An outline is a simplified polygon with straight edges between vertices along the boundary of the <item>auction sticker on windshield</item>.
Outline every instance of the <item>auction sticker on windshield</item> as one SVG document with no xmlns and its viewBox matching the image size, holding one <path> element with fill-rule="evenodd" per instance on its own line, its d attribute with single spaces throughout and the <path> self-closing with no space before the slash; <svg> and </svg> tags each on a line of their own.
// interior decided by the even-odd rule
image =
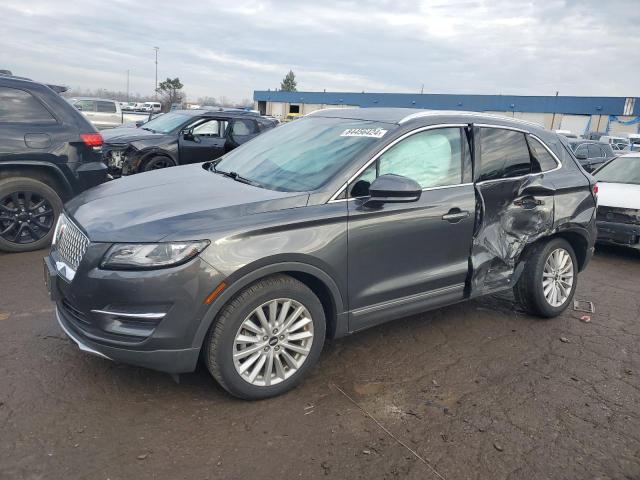
<svg viewBox="0 0 640 480">
<path fill-rule="evenodd" d="M 387 132 L 387 130 L 379 128 L 351 128 L 346 130 L 339 136 L 346 137 L 365 137 L 380 138 L 384 136 Z"/>
</svg>

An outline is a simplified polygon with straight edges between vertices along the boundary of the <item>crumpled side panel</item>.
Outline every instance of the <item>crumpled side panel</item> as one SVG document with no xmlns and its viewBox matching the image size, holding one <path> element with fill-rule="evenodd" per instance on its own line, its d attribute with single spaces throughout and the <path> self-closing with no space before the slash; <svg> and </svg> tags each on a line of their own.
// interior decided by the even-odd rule
<svg viewBox="0 0 640 480">
<path fill-rule="evenodd" d="M 481 295 L 510 285 L 517 261 L 525 246 L 550 233 L 553 228 L 554 208 L 554 197 L 548 181 L 543 181 L 543 176 L 527 177 L 518 179 L 482 183 L 476 185 L 477 215 L 476 222 L 479 226 L 473 239 L 471 256 L 470 296 Z"/>
</svg>

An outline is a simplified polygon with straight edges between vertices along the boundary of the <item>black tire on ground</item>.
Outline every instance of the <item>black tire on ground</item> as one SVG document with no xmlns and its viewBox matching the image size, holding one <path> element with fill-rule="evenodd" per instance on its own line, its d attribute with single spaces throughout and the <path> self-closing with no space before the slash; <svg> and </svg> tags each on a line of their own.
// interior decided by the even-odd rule
<svg viewBox="0 0 640 480">
<path fill-rule="evenodd" d="M 41 181 L 26 177 L 14 177 L 0 180 L 0 250 L 8 252 L 22 252 L 38 250 L 47 247 L 51 242 L 57 220 L 63 208 L 63 202 L 56 191 Z M 15 218 L 16 213 L 23 215 L 20 207 L 25 207 L 25 214 L 33 214 L 24 218 L 25 222 L 24 228 L 20 223 L 23 217 Z M 15 237 L 21 227 L 25 230 L 20 236 Z M 25 205 L 24 201 L 29 201 L 29 205 Z M 16 210 L 15 203 L 20 206 Z M 29 206 L 38 208 L 28 209 Z"/>
<path fill-rule="evenodd" d="M 142 168 L 143 172 L 165 168 L 175 166 L 175 164 L 172 159 L 166 156 L 158 155 L 160 156 L 154 156 L 144 161 Z"/>
<path fill-rule="evenodd" d="M 203 356 L 210 373 L 223 388 L 236 397 L 249 400 L 261 399 L 279 395 L 293 388 L 303 379 L 319 358 L 325 339 L 326 325 L 323 307 L 317 296 L 303 283 L 287 275 L 277 274 L 260 280 L 242 290 L 221 310 L 211 326 L 203 344 Z M 244 321 L 253 310 L 268 301 L 283 298 L 292 299 L 305 307 L 310 314 L 313 326 L 313 339 L 308 357 L 294 374 L 277 384 L 268 386 L 253 385 L 243 378 L 236 370 L 233 359 L 234 341 L 239 330 Z"/>
<path fill-rule="evenodd" d="M 529 256 L 524 270 L 518 282 L 514 288 L 515 299 L 527 313 L 545 318 L 551 318 L 560 315 L 572 302 L 578 279 L 578 263 L 572 246 L 565 240 L 561 238 L 555 238 L 537 245 Z M 565 301 L 559 306 L 553 306 L 545 297 L 542 282 L 545 263 L 551 254 L 558 249 L 563 249 L 569 254 L 573 267 L 573 283 L 569 294 Z"/>
</svg>

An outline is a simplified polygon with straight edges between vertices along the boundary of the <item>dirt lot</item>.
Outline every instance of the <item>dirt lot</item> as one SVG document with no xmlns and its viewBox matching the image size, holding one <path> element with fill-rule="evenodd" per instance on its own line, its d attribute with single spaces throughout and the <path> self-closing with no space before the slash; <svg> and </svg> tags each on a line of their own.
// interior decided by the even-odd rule
<svg viewBox="0 0 640 480">
<path fill-rule="evenodd" d="M 509 297 L 492 297 L 405 319 L 327 344 L 313 375 L 299 389 L 279 398 L 251 403 L 231 399 L 210 378 L 204 369 L 183 377 L 178 385 L 167 375 L 114 363 L 81 353 L 58 328 L 42 285 L 41 253 L 0 256 L 0 478 L 99 479 L 165 478 L 169 479 L 320 478 L 370 479 L 387 478 L 434 479 L 640 479 L 640 254 L 614 249 L 601 249 L 580 281 L 576 298 L 593 301 L 597 310 L 589 324 L 579 320 L 580 313 L 570 310 L 557 320 L 542 321 L 514 311 Z"/>
</svg>

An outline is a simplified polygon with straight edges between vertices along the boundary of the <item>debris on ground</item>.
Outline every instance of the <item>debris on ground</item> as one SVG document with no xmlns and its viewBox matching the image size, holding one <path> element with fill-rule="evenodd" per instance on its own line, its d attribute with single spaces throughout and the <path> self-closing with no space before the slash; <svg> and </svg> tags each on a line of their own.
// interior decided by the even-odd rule
<svg viewBox="0 0 640 480">
<path fill-rule="evenodd" d="M 150 454 L 146 453 L 143 453 L 145 454 L 141 454 L 137 456 L 137 459 L 140 460 L 145 460 L 148 456 Z"/>
<path fill-rule="evenodd" d="M 624 370 L 627 375 L 632 375 L 633 373 L 631 369 L 627 368 Z"/>
<path fill-rule="evenodd" d="M 587 323 L 591 322 L 591 317 L 588 315 L 584 315 L 580 317 L 580 321 Z"/>
<path fill-rule="evenodd" d="M 500 452 L 501 452 L 505 449 L 501 445 L 495 442 L 494 441 L 493 445 L 496 450 Z"/>
<path fill-rule="evenodd" d="M 366 449 L 361 452 L 366 455 L 370 455 L 371 453 L 371 451 Z"/>
<path fill-rule="evenodd" d="M 573 307 L 574 311 L 586 312 L 589 313 L 595 313 L 595 308 L 593 302 L 589 301 L 574 300 L 574 304 Z"/>
<path fill-rule="evenodd" d="M 568 339 L 565 337 L 560 337 L 560 341 L 563 343 L 570 343 Z"/>
</svg>

